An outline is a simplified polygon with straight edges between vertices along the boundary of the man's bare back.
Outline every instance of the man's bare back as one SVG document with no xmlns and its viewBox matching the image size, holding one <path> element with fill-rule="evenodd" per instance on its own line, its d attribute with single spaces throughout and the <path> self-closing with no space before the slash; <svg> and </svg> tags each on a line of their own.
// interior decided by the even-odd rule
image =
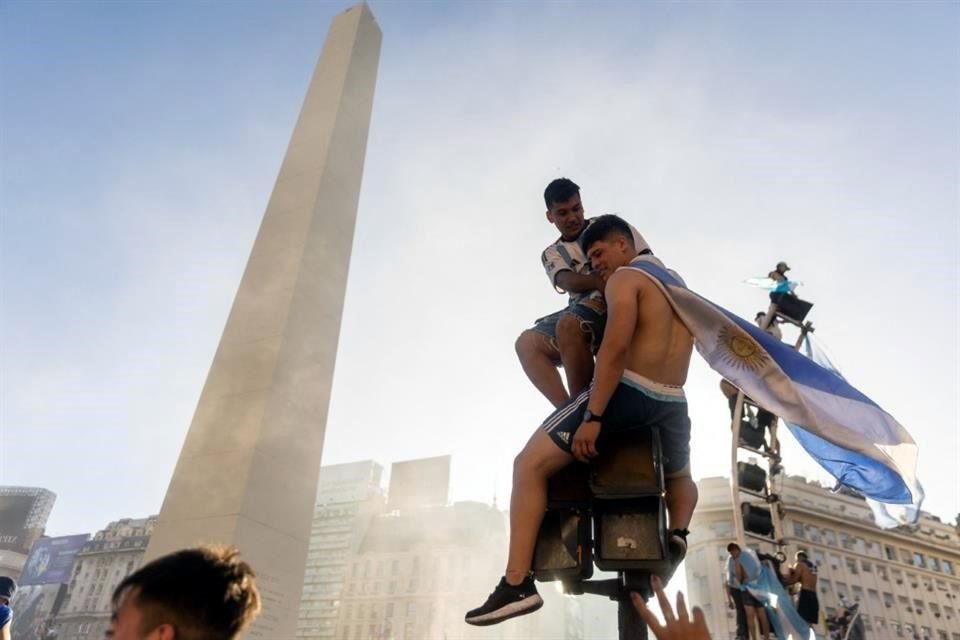
<svg viewBox="0 0 960 640">
<path fill-rule="evenodd" d="M 792 571 L 793 575 L 792 577 L 794 582 L 799 582 L 802 589 L 815 592 L 817 583 L 817 574 L 811 571 L 805 562 L 797 562 Z"/>
<path fill-rule="evenodd" d="M 661 290 L 647 275 L 628 268 L 619 270 L 615 277 L 624 279 L 636 297 L 636 322 L 627 360 L 627 369 L 662 384 L 681 386 L 685 385 L 693 348 L 693 337 L 676 314 Z"/>
</svg>

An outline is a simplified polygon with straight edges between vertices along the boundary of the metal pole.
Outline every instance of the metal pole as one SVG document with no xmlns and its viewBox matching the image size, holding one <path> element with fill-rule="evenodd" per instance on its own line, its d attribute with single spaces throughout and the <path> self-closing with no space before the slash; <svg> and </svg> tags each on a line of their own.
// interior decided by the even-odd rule
<svg viewBox="0 0 960 640">
<path fill-rule="evenodd" d="M 628 592 L 623 596 L 618 599 L 618 618 L 619 640 L 647 640 L 648 636 L 647 626 L 637 612 L 633 605 Z"/>
</svg>

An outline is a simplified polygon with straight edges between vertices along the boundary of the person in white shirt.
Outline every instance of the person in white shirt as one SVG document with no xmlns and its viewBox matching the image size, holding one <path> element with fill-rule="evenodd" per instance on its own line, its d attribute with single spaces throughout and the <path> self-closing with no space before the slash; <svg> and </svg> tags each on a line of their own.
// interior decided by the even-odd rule
<svg viewBox="0 0 960 640">
<path fill-rule="evenodd" d="M 593 220 L 585 219 L 579 186 L 567 178 L 557 178 L 547 186 L 544 193 L 547 220 L 562 234 L 541 253 L 541 261 L 547 276 L 556 290 L 569 296 L 568 304 L 565 308 L 537 320 L 532 328 L 525 330 L 516 341 L 516 350 L 524 371 L 536 388 L 557 408 L 585 389 L 593 377 L 594 357 L 602 338 L 606 317 L 606 304 L 603 297 L 604 281 L 592 268 L 579 242 L 582 233 Z M 631 226 L 635 244 L 640 254 L 651 253 L 649 246 L 643 237 Z M 563 366 L 566 379 L 566 388 L 557 367 Z"/>
</svg>

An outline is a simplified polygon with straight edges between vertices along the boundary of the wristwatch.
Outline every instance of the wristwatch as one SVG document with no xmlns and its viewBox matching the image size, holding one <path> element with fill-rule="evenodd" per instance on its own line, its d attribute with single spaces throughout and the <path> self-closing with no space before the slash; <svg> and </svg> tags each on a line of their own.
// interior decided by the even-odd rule
<svg viewBox="0 0 960 640">
<path fill-rule="evenodd" d="M 584 412 L 583 422 L 594 422 L 602 424 L 603 416 L 594 414 L 588 409 Z"/>
</svg>

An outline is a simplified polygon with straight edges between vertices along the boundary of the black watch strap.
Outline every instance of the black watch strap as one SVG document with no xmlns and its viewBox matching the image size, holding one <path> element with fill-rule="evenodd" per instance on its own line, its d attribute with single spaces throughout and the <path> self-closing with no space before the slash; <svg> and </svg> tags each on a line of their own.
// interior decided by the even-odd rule
<svg viewBox="0 0 960 640">
<path fill-rule="evenodd" d="M 602 415 L 593 414 L 588 408 L 584 414 L 583 422 L 596 422 L 602 424 L 603 419 Z"/>
</svg>

